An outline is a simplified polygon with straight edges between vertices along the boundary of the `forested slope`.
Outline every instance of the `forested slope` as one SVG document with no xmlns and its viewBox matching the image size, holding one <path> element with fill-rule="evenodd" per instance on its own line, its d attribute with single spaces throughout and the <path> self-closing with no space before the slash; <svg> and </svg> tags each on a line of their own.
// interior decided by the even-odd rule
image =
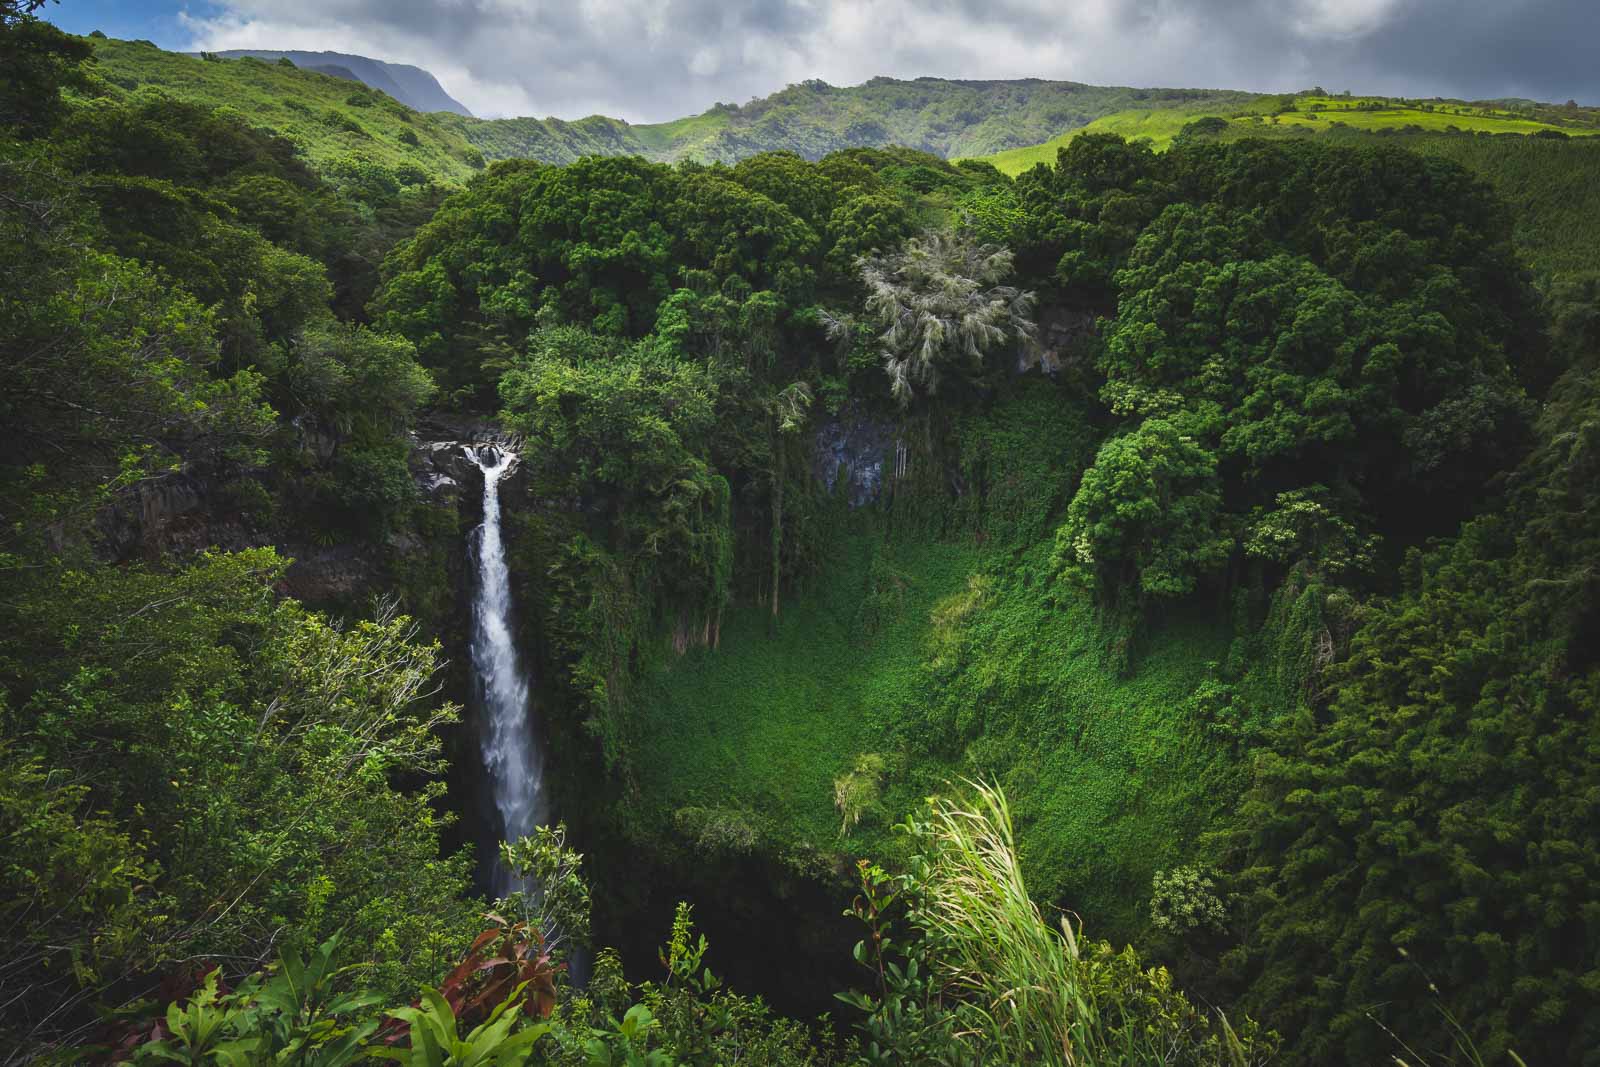
<svg viewBox="0 0 1600 1067">
<path fill-rule="evenodd" d="M 1080 128 L 1068 129 L 1044 141 L 982 157 L 1013 176 L 1038 163 L 1053 163 L 1056 151 L 1080 133 L 1115 133 L 1131 139 L 1148 138 L 1156 149 L 1165 148 L 1189 123 L 1199 121 L 1206 133 L 1230 137 L 1367 133 L 1408 136 L 1423 133 L 1536 135 L 1555 138 L 1588 136 L 1600 131 L 1600 109 L 1575 105 L 1559 106 L 1526 100 L 1468 101 L 1439 98 L 1420 100 L 1382 97 L 1330 96 L 1318 88 L 1293 94 L 1255 96 L 1233 108 L 1208 100 L 1157 102 L 1106 115 Z"/>
<path fill-rule="evenodd" d="M 782 856 L 800 872 L 835 848 L 895 856 L 891 822 L 919 795 L 968 774 L 997 778 L 1015 801 L 1024 863 L 1044 899 L 1167 952 L 1192 980 L 1282 1024 L 1296 1058 L 1319 1063 L 1380 1058 L 1396 1039 L 1448 1056 L 1457 1041 L 1427 984 L 1481 1046 L 1565 1060 L 1588 1048 L 1585 912 L 1596 846 L 1578 815 L 1593 771 L 1593 704 L 1567 696 L 1552 720 L 1495 717 L 1527 648 L 1578 650 L 1585 624 L 1537 638 L 1492 637 L 1509 658 L 1481 660 L 1474 626 L 1517 624 L 1494 611 L 1406 638 L 1394 627 L 1456 552 L 1483 553 L 1482 532 L 1533 519 L 1521 496 L 1499 503 L 1515 469 L 1551 504 L 1561 498 L 1532 442 L 1567 453 L 1540 400 L 1585 388 L 1592 289 L 1533 290 L 1515 251 L 1511 212 L 1468 172 L 1391 144 L 1191 139 L 1162 155 L 1114 137 L 1086 136 L 1014 183 L 928 160 L 918 168 L 922 218 L 964 218 L 969 240 L 994 239 L 1048 328 L 997 359 L 882 329 L 904 305 L 968 322 L 933 293 L 982 292 L 983 257 L 926 244 L 865 262 L 864 306 L 829 253 L 836 223 L 888 193 L 850 164 L 897 175 L 909 157 L 861 151 L 806 165 L 762 156 L 723 174 L 594 161 L 571 169 L 499 168 L 418 234 L 380 300 L 386 319 L 459 374 L 490 333 L 529 353 L 499 380 L 505 414 L 541 455 L 539 497 L 605 501 L 529 517 L 522 558 L 551 670 L 573 672 L 550 712 L 591 736 L 619 784 L 617 824 L 634 854 L 675 838 L 713 872 L 738 871 L 741 856 Z M 854 512 L 784 428 L 808 394 L 820 421 L 880 442 L 845 465 L 877 465 L 877 507 Z M 1504 778 L 1490 773 L 1477 730 L 1572 734 Z M 1455 701 L 1464 725 L 1413 719 L 1440 656 L 1479 664 L 1428 701 Z M 1552 668 L 1528 693 L 1586 692 L 1591 664 L 1533 653 Z M 639 244 L 585 229 L 591 197 L 619 204 Z M 711 379 L 651 352 L 663 343 L 723 354 Z M 571 324 L 641 336 L 638 349 L 589 349 Z M 652 461 L 594 462 L 653 425 Z M 1528 924 L 1550 885 L 1572 904 L 1547 928 Z M 724 229 L 694 216 L 708 202 L 765 222 Z M 1527 582 L 1586 583 L 1554 560 L 1532 565 Z M 650 290 L 666 262 L 689 263 L 685 288 Z M 1559 513 L 1568 539 L 1589 519 L 1583 496 Z M 1427 549 L 1471 521 L 1457 548 Z M 916 225 L 889 213 L 869 229 Z M 1438 853 L 1439 876 L 1413 882 Z"/>
<path fill-rule="evenodd" d="M 1595 220 L 1600 219 L 1600 139 L 1589 137 L 1526 137 L 1518 135 L 1468 135 L 1419 131 L 1386 135 L 1335 129 L 1320 135 L 1325 140 L 1354 144 L 1371 143 L 1378 138 L 1419 154 L 1452 160 L 1486 181 L 1513 210 L 1513 237 L 1523 257 L 1545 285 L 1592 275 L 1600 268 L 1594 250 L 1600 237 Z M 1228 130 L 1224 137 L 1260 136 L 1260 131 Z M 1277 136 L 1305 136 L 1292 133 Z"/>
<path fill-rule="evenodd" d="M 242 118 L 292 142 L 308 161 L 322 169 L 368 161 L 408 176 L 411 181 L 461 181 L 483 165 L 481 155 L 460 133 L 430 114 L 419 113 L 387 95 L 340 77 L 250 57 L 227 59 L 164 52 L 148 42 L 93 39 L 94 57 L 88 89 L 94 97 L 143 101 L 175 100 L 208 107 L 231 107 Z"/>
<path fill-rule="evenodd" d="M 1104 115 L 1134 107 L 1185 107 L 1200 110 L 1233 110 L 1249 104 L 1255 94 L 1228 91 L 1099 87 L 1070 82 L 1027 79 L 1012 81 L 956 81 L 934 78 L 905 79 L 875 78 L 859 86 L 838 87 L 819 81 L 805 82 L 744 104 L 719 104 L 702 114 L 659 124 L 631 125 L 597 116 L 574 122 L 534 118 L 452 123 L 491 159 L 526 157 L 565 163 L 582 154 L 628 152 L 663 161 L 682 159 L 733 162 L 764 151 L 792 151 L 810 159 L 853 147 L 907 146 L 943 157 L 980 156 L 1016 146 L 1036 144 L 1063 130 L 1083 126 Z"/>
</svg>

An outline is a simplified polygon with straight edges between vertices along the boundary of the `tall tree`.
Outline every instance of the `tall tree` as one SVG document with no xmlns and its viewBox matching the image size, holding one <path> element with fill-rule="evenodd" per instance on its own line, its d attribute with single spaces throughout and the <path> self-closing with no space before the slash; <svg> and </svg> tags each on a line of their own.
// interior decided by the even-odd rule
<svg viewBox="0 0 1600 1067">
<path fill-rule="evenodd" d="M 970 376 L 982 370 L 984 356 L 1008 342 L 1030 342 L 1036 331 L 1031 315 L 1035 295 L 1003 283 L 1012 272 L 1011 252 L 940 231 L 909 239 L 900 249 L 858 260 L 866 291 L 866 316 L 882 329 L 879 341 L 893 396 L 903 408 L 911 403 L 919 389 L 932 395 L 947 375 Z M 846 328 L 844 320 L 835 320 L 834 333 Z"/>
</svg>

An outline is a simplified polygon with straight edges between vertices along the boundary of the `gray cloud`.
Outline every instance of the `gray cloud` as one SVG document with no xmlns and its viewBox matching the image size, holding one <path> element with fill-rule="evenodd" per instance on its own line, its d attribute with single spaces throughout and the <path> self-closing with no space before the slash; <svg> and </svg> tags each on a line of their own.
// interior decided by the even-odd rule
<svg viewBox="0 0 1600 1067">
<path fill-rule="evenodd" d="M 1077 0 L 600 0 L 223 0 L 217 18 L 185 18 L 196 48 L 297 48 L 345 51 L 424 66 L 479 115 L 612 115 L 635 121 L 658 121 L 704 110 L 717 101 L 742 102 L 807 77 L 852 85 L 875 75 L 986 78 L 1040 77 L 1125 85 L 1290 90 L 1312 86 L 1413 95 L 1600 100 L 1600 65 L 1593 60 L 1595 0 Z"/>
</svg>

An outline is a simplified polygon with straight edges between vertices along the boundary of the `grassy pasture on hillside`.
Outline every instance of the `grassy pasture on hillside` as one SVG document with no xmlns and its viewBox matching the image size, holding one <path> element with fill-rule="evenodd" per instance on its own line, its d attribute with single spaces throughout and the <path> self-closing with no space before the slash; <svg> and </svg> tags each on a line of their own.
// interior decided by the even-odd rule
<svg viewBox="0 0 1600 1067">
<path fill-rule="evenodd" d="M 1080 128 L 1069 131 L 1041 144 L 1013 149 L 984 158 L 1006 174 L 1015 176 L 1039 163 L 1054 165 L 1057 150 L 1078 135 L 1086 133 L 1114 133 L 1129 139 L 1148 138 L 1156 148 L 1165 148 L 1187 123 L 1212 111 L 1164 108 L 1126 110 L 1102 117 Z"/>
<path fill-rule="evenodd" d="M 713 109 L 703 113 L 660 123 L 634 125 L 631 130 L 645 147 L 653 151 L 666 152 L 676 151 L 682 146 L 697 145 L 708 141 L 727 129 L 731 123 L 729 112 L 724 109 Z"/>
<path fill-rule="evenodd" d="M 1548 130 L 1558 130 L 1579 136 L 1600 131 L 1578 126 L 1563 126 L 1529 118 L 1508 110 L 1457 102 L 1410 102 L 1381 98 L 1353 98 L 1318 96 L 1302 96 L 1295 99 L 1295 110 L 1273 113 L 1271 108 L 1234 119 L 1246 123 L 1322 128 L 1326 124 L 1341 122 L 1356 129 L 1369 130 L 1416 128 L 1426 131 L 1450 132 L 1454 131 L 1527 134 Z"/>
<path fill-rule="evenodd" d="M 1129 139 L 1148 138 L 1155 149 L 1165 149 L 1188 122 L 1205 115 L 1228 119 L 1238 136 L 1268 136 L 1290 132 L 1323 133 L 1344 129 L 1359 131 L 1518 134 L 1524 135 L 1554 130 L 1575 138 L 1600 133 L 1593 125 L 1597 118 L 1593 109 L 1577 109 L 1568 124 L 1558 125 L 1501 108 L 1491 108 L 1460 102 L 1407 102 L 1383 98 L 1356 98 L 1304 95 L 1291 98 L 1267 97 L 1240 110 L 1197 107 L 1136 109 L 1113 113 L 1036 145 L 1009 150 L 985 158 L 1003 172 L 1014 176 L 1039 163 L 1053 164 L 1057 150 L 1082 133 L 1114 133 Z M 1277 110 L 1286 99 L 1293 99 L 1294 111 Z"/>
</svg>

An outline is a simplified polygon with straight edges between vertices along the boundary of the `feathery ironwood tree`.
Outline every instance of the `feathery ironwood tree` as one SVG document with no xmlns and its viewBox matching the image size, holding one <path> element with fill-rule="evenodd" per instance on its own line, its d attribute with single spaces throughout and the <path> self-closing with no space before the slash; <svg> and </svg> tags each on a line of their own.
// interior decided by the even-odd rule
<svg viewBox="0 0 1600 1067">
<path fill-rule="evenodd" d="M 946 373 L 978 370 L 987 353 L 1009 341 L 1031 342 L 1037 330 L 1031 316 L 1035 293 L 1000 283 L 1012 273 L 1012 253 L 996 246 L 979 244 L 964 236 L 931 232 L 908 239 L 899 250 L 860 258 L 857 262 L 867 291 L 866 314 L 885 331 L 879 337 L 893 394 L 903 407 L 910 404 L 919 385 L 932 395 Z M 848 328 L 848 319 L 828 318 L 830 335 Z"/>
</svg>

